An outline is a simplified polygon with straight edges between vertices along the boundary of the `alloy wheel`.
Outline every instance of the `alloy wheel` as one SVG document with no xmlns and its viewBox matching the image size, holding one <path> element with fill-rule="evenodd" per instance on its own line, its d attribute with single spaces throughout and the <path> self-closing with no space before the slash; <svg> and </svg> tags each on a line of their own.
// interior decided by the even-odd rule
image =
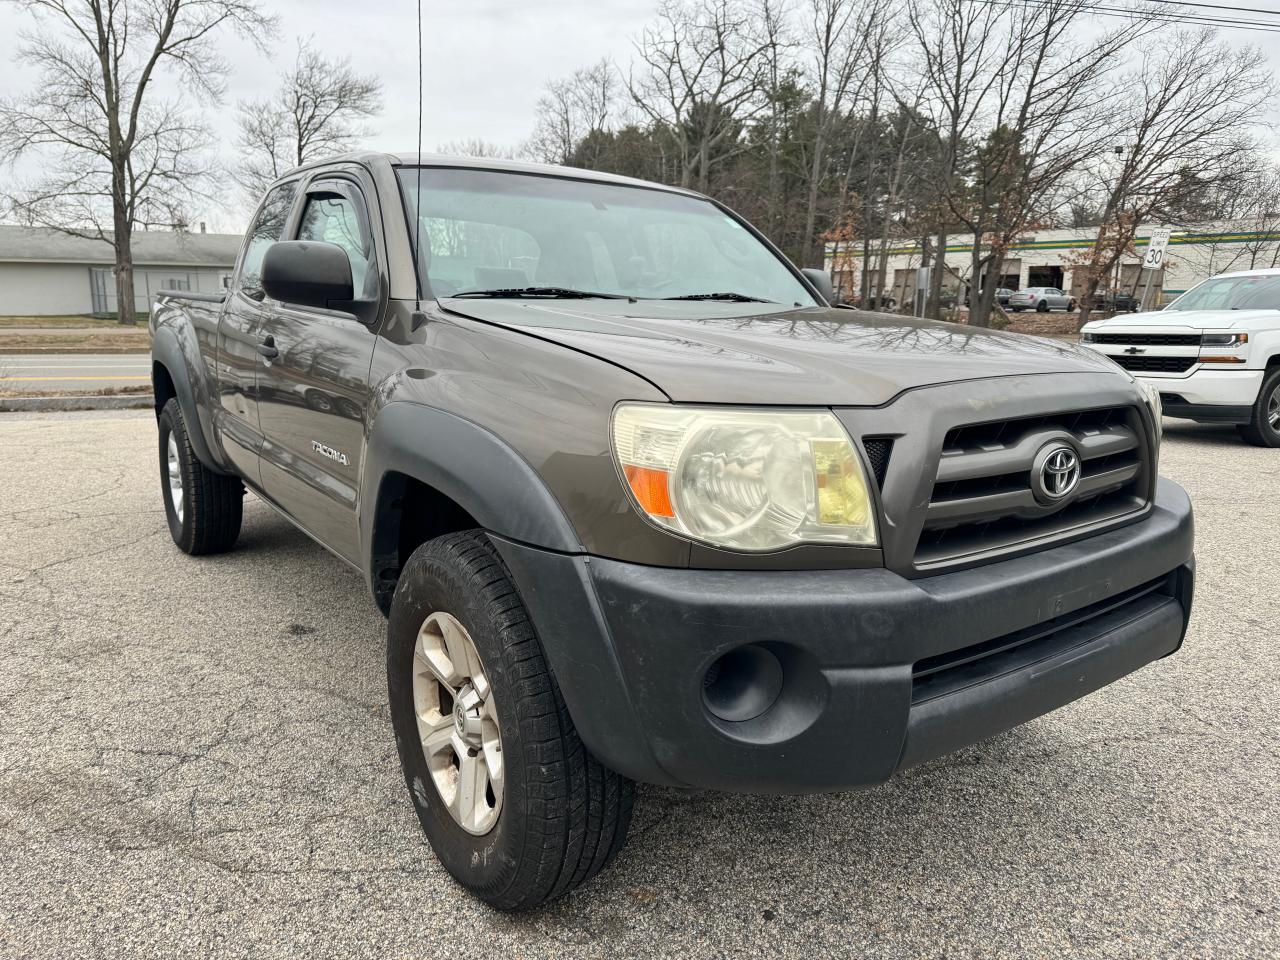
<svg viewBox="0 0 1280 960">
<path fill-rule="evenodd" d="M 1280 385 L 1278 385 L 1272 392 L 1268 402 L 1267 411 L 1267 418 L 1272 430 L 1280 434 Z"/>
<path fill-rule="evenodd" d="M 490 831 L 498 820 L 502 805 L 505 767 L 498 719 L 491 688 L 477 649 L 464 626 L 454 617 L 444 611 L 431 614 L 419 630 L 412 664 L 414 705 L 420 741 L 433 784 L 454 820 L 471 834 L 482 835 Z"/>
<path fill-rule="evenodd" d="M 166 455 L 170 498 L 177 521 L 181 524 L 184 518 L 184 491 L 178 449 L 174 435 L 170 432 L 168 438 Z"/>
</svg>

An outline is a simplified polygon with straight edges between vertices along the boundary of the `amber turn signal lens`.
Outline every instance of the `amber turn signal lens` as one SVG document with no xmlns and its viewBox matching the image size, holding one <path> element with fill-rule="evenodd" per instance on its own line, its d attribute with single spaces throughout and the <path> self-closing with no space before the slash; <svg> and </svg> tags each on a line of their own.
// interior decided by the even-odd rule
<svg viewBox="0 0 1280 960">
<path fill-rule="evenodd" d="M 669 486 L 670 474 L 666 471 L 633 465 L 623 465 L 623 471 L 632 492 L 640 506 L 651 516 L 674 517 L 675 513 L 670 496 Z"/>
<path fill-rule="evenodd" d="M 1199 362 L 1206 363 L 1243 364 L 1247 362 L 1245 358 L 1236 356 L 1202 356 L 1198 358 Z"/>
</svg>

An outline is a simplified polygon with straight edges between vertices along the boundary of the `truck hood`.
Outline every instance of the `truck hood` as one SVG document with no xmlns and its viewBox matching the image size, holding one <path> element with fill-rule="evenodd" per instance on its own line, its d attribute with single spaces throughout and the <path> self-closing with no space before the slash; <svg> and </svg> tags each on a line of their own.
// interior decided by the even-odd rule
<svg viewBox="0 0 1280 960">
<path fill-rule="evenodd" d="M 1025 374 L 1116 372 L 1116 366 L 1096 352 L 1054 340 L 875 313 L 814 307 L 778 310 L 777 305 L 670 301 L 529 301 L 446 298 L 440 304 L 449 312 L 533 335 L 602 358 L 648 379 L 676 402 L 855 406 L 883 404 L 907 389 L 941 383 Z"/>
<path fill-rule="evenodd" d="M 1087 323 L 1085 329 L 1092 331 L 1100 331 L 1157 328 L 1170 331 L 1186 329 L 1191 331 L 1210 330 L 1222 330 L 1264 322 L 1280 322 L 1280 311 L 1273 309 L 1261 310 L 1174 310 L 1152 311 L 1117 316 Z"/>
</svg>

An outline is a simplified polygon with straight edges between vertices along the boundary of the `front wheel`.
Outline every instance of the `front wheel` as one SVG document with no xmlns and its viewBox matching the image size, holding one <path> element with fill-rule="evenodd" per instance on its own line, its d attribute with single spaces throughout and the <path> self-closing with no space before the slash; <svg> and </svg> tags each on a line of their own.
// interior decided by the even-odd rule
<svg viewBox="0 0 1280 960">
<path fill-rule="evenodd" d="M 388 628 L 387 670 L 391 716 L 403 772 L 423 831 L 442 865 L 464 887 L 497 909 L 514 910 L 536 907 L 585 883 L 611 861 L 625 841 L 633 803 L 633 783 L 601 765 L 582 745 L 519 595 L 496 551 L 482 530 L 445 535 L 420 546 L 405 565 L 395 591 Z"/>
<path fill-rule="evenodd" d="M 1273 448 L 1280 447 L 1280 369 L 1272 369 L 1265 378 L 1253 407 L 1250 424 L 1240 425 L 1237 429 L 1244 440 L 1253 445 Z"/>
</svg>

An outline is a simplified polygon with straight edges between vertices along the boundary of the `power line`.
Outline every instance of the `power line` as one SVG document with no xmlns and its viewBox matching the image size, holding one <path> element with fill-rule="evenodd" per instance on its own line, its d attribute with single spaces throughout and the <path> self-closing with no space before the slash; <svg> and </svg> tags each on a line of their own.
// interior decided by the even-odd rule
<svg viewBox="0 0 1280 960">
<path fill-rule="evenodd" d="M 1150 3 L 1164 6 L 1185 7 L 1192 7 L 1243 13 L 1257 13 L 1272 16 L 1280 17 L 1280 10 L 1271 10 L 1264 8 L 1243 7 L 1195 2 L 1188 0 L 1145 0 Z"/>
<path fill-rule="evenodd" d="M 1080 2 L 1076 4 L 1081 11 L 1104 17 L 1152 23 L 1198 25 L 1262 33 L 1280 33 L 1280 20 L 1270 21 L 1223 17 L 1187 12 L 1179 12 L 1171 10 L 1167 12 Z M 1062 5 L 1051 0 L 982 0 L 990 5 L 1011 8 L 1021 7 L 1058 8 Z M 1207 4 L 1184 4 L 1174 0 L 1150 0 L 1150 2 L 1166 4 L 1172 6 L 1192 6 L 1213 7 Z M 1280 18 L 1280 12 L 1264 11 Z M 1219 7 L 1225 10 L 1233 8 Z"/>
</svg>

